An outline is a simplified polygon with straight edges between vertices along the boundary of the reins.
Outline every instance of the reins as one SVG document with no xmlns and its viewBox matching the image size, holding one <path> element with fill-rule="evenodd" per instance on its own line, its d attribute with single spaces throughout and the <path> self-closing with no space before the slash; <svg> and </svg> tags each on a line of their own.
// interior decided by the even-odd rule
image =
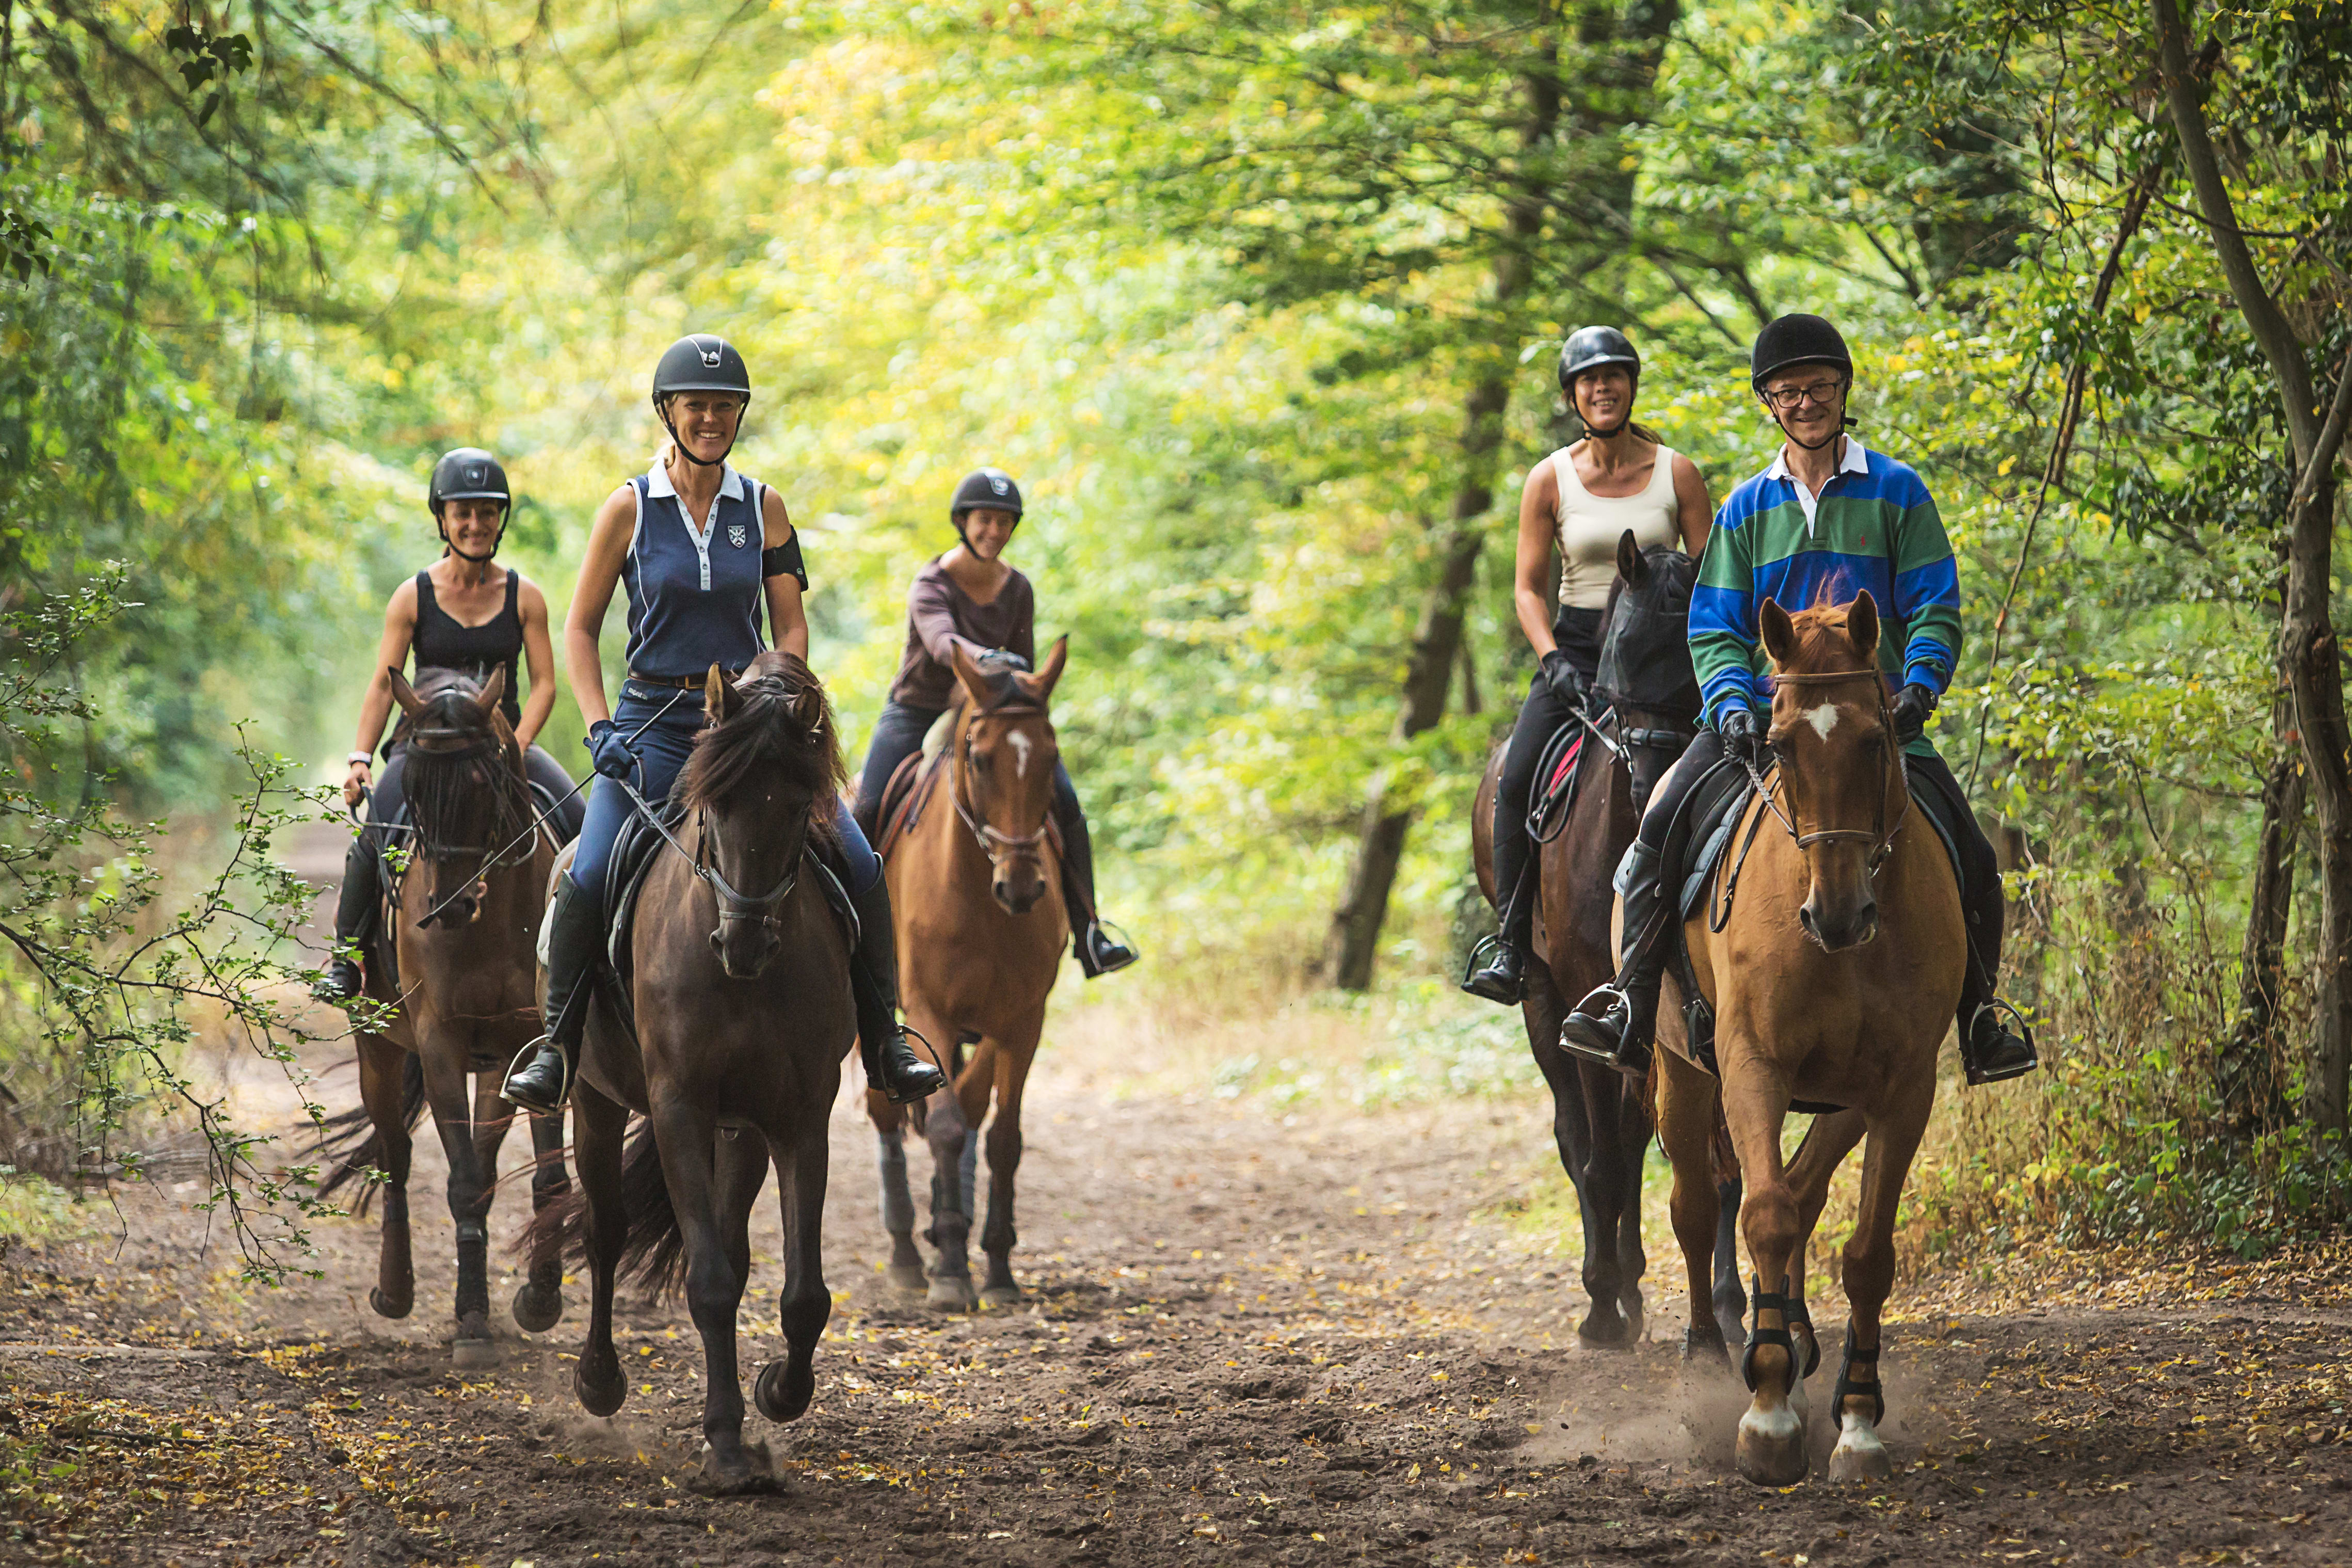
<svg viewBox="0 0 2352 1568">
<path fill-rule="evenodd" d="M 1045 718 L 1048 710 L 1034 704 L 1010 704 L 976 713 L 960 727 L 958 765 L 950 793 L 957 815 L 994 868 L 1005 858 L 1035 853 L 1046 841 L 1050 829 L 1050 813 L 1035 833 L 1017 836 L 1003 833 L 978 817 L 964 797 L 964 778 L 971 763 L 971 726 L 986 718 Z"/>
<path fill-rule="evenodd" d="M 758 896 L 746 895 L 736 889 L 716 865 L 702 854 L 703 847 L 716 844 L 716 826 L 707 810 L 697 808 L 701 831 L 695 850 L 689 851 L 670 830 L 648 801 L 626 779 L 614 778 L 648 825 L 687 863 L 691 873 L 713 891 L 722 922 L 757 920 L 765 929 L 781 930 L 782 922 L 773 911 L 795 890 L 805 852 L 796 859 L 774 889 Z"/>
</svg>

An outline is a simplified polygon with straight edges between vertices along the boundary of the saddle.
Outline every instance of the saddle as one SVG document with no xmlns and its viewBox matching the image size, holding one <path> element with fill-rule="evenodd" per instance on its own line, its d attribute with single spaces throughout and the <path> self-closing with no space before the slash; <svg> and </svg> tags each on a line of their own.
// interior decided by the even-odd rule
<svg viewBox="0 0 2352 1568">
<path fill-rule="evenodd" d="M 1716 924 L 1727 918 L 1737 891 L 1738 860 L 1723 880 L 1720 905 L 1713 904 L 1718 876 L 1737 834 L 1744 848 L 1763 827 L 1767 814 L 1759 812 L 1745 835 L 1738 832 L 1757 795 L 1753 779 L 1736 758 L 1726 756 L 1715 763 L 1685 797 L 1676 819 L 1669 825 L 1659 873 L 1675 891 L 1673 963 L 1683 994 L 1687 1055 L 1696 1066 L 1718 1078 L 1713 1011 L 1702 994 L 1690 954 L 1686 923 L 1706 909 Z M 1948 820 L 1948 808 L 1939 793 L 1919 782 L 1916 761 L 1906 755 L 1906 768 L 1913 810 L 1931 824 L 1945 849 L 1958 884 L 1965 885 L 1959 844 L 1964 826 Z M 1815 1115 L 1844 1108 L 1796 1100 L 1791 1109 Z"/>
<path fill-rule="evenodd" d="M 873 848 L 886 865 L 897 845 L 919 826 L 948 770 L 945 764 L 962 710 L 961 702 L 941 713 L 927 731 L 920 750 L 903 760 L 893 771 L 882 792 L 877 815 L 878 830 Z M 1059 858 L 1064 852 L 1061 825 L 1049 814 L 1046 822 L 1047 841 Z"/>
</svg>

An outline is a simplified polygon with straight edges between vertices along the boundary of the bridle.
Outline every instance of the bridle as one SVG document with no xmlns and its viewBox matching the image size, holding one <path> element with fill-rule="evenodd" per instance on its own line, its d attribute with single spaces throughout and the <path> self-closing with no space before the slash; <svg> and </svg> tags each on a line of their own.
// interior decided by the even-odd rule
<svg viewBox="0 0 2352 1568">
<path fill-rule="evenodd" d="M 1785 828 L 1800 852 L 1822 843 L 1864 841 L 1872 847 L 1866 863 L 1866 871 L 1874 877 L 1892 852 L 1895 837 L 1906 819 L 1910 805 L 1909 790 L 1903 791 L 1901 809 L 1891 825 L 1888 821 L 1889 798 L 1894 790 L 1888 780 L 1895 763 L 1886 752 L 1895 731 L 1884 677 L 1874 668 L 1855 670 L 1775 675 L 1776 685 L 1802 687 L 1869 680 L 1875 698 L 1882 727 L 1874 742 L 1880 763 L 1880 788 L 1873 827 L 1820 827 L 1801 831 L 1776 799 L 1764 771 L 1744 753 L 1741 759 L 1766 805 Z"/>
<path fill-rule="evenodd" d="M 404 737 L 414 756 L 432 758 L 436 763 L 461 763 L 487 755 L 496 760 L 499 797 L 490 830 L 494 836 L 510 824 L 519 800 L 521 816 L 531 818 L 530 826 L 520 837 L 494 849 L 488 846 L 447 844 L 432 838 L 424 829 L 421 813 L 412 798 L 410 828 L 425 858 L 436 861 L 479 858 L 479 873 L 530 861 L 536 849 L 530 845 L 541 825 L 529 805 L 528 784 L 509 766 L 510 756 L 497 732 L 447 726 L 410 727 Z"/>
<path fill-rule="evenodd" d="M 648 825 L 687 863 L 691 873 L 712 891 L 722 925 L 756 921 L 764 930 L 780 931 L 783 923 L 775 912 L 796 889 L 801 868 L 807 858 L 807 825 L 817 806 L 814 799 L 803 814 L 803 849 L 777 884 L 765 893 L 754 896 L 742 893 L 730 883 L 716 864 L 718 833 L 715 819 L 705 806 L 696 808 L 700 829 L 694 850 L 687 849 L 636 788 L 625 779 L 614 778 Z"/>
<path fill-rule="evenodd" d="M 995 869 L 1002 869 L 1004 860 L 1036 854 L 1048 837 L 1050 815 L 1035 832 L 1025 835 L 1006 835 L 979 817 L 965 798 L 965 779 L 972 768 L 972 728 L 982 720 L 995 718 L 1045 718 L 1048 710 L 1043 706 L 1028 703 L 1013 703 L 975 712 L 960 725 L 958 764 L 950 795 L 958 816 Z"/>
</svg>

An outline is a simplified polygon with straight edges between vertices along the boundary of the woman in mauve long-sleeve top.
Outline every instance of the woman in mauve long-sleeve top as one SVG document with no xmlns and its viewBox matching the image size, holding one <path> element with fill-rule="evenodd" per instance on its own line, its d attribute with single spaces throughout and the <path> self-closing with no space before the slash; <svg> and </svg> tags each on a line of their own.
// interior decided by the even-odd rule
<svg viewBox="0 0 2352 1568">
<path fill-rule="evenodd" d="M 874 731 L 863 769 L 855 815 L 870 839 L 878 837 L 880 796 L 898 765 L 919 748 L 929 729 L 951 704 L 957 682 L 950 652 L 959 642 L 981 663 L 1010 662 L 1025 670 L 1034 665 L 1034 595 L 1028 579 L 1000 559 L 1024 510 L 1018 486 L 1002 470 L 985 468 L 965 478 L 954 494 L 950 513 L 962 542 L 919 570 L 909 594 L 908 632 L 902 664 Z M 1055 763 L 1053 812 L 1064 841 L 1063 888 L 1079 963 L 1088 979 L 1129 965 L 1138 954 L 1106 931 L 1097 914 L 1090 837 L 1084 812 L 1066 766 Z"/>
</svg>

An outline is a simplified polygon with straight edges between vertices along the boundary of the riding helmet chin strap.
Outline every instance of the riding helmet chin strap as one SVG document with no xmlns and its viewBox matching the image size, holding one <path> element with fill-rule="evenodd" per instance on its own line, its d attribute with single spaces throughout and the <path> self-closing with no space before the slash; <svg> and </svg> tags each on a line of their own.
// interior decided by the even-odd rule
<svg viewBox="0 0 2352 1568">
<path fill-rule="evenodd" d="M 1819 443 L 1807 443 L 1796 437 L 1789 430 L 1777 409 L 1772 408 L 1769 399 L 1763 399 L 1759 392 L 1759 399 L 1765 402 L 1768 410 L 1787 441 L 1808 452 L 1821 450 L 1831 445 L 1842 437 L 1846 429 L 1858 426 L 1858 422 L 1842 409 L 1840 426 Z M 1850 394 L 1852 384 L 1850 380 L 1841 393 L 1843 396 Z"/>
<path fill-rule="evenodd" d="M 736 440 L 730 440 L 728 447 L 719 459 L 702 459 L 678 437 L 669 413 L 667 399 L 658 406 L 658 414 L 677 452 L 691 463 L 700 467 L 717 468 L 725 464 L 740 433 L 742 417 L 748 411 L 748 397 L 739 412 Z"/>
<path fill-rule="evenodd" d="M 445 544 L 446 552 L 474 564 L 482 564 L 493 560 L 502 541 L 508 516 L 508 510 L 502 508 L 500 526 L 488 551 L 478 556 L 468 553 L 459 549 L 448 536 L 445 518 L 442 513 L 436 511 L 436 529 Z"/>
</svg>

